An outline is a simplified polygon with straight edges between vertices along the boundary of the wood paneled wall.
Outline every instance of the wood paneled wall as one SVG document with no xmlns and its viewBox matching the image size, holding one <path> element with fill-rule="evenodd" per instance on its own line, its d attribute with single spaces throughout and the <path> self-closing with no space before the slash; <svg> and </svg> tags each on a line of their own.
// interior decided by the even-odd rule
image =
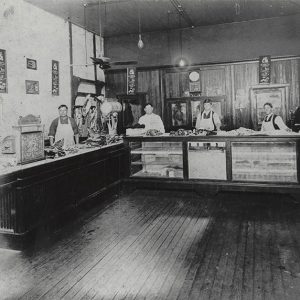
<svg viewBox="0 0 300 300">
<path fill-rule="evenodd" d="M 218 65 L 212 65 L 193 67 L 193 70 L 200 70 L 201 82 L 202 96 L 225 96 L 225 106 L 224 110 L 226 114 L 223 121 L 231 128 L 237 128 L 241 127 L 252 128 L 251 115 L 251 110 L 249 88 L 258 84 L 258 62 L 247 62 Z M 153 103 L 157 113 L 163 117 L 164 107 L 167 99 L 184 97 L 185 92 L 189 90 L 189 81 L 188 77 L 189 71 L 183 70 L 173 69 L 160 69 L 138 70 L 138 92 L 146 92 L 148 96 L 147 100 Z M 300 106 L 299 94 L 300 78 L 300 59 L 296 58 L 291 58 L 282 60 L 273 60 L 271 66 L 271 83 L 285 83 L 289 84 L 289 97 L 286 104 L 286 111 L 295 110 L 297 106 Z M 107 93 L 107 97 L 113 97 L 117 94 L 126 92 L 126 71 L 115 71 L 111 70 L 106 73 Z"/>
</svg>

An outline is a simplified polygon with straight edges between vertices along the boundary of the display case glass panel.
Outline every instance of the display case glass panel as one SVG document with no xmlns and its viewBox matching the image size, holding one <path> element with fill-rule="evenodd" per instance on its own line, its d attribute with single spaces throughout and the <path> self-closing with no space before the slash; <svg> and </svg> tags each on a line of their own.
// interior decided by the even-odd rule
<svg viewBox="0 0 300 300">
<path fill-rule="evenodd" d="M 149 177 L 172 178 L 183 178 L 182 142 L 130 142 L 131 152 L 131 176 Z"/>
<path fill-rule="evenodd" d="M 297 165 L 296 142 L 232 142 L 232 178 L 234 181 L 277 182 L 288 182 L 293 183 L 298 182 L 297 175 Z"/>
</svg>

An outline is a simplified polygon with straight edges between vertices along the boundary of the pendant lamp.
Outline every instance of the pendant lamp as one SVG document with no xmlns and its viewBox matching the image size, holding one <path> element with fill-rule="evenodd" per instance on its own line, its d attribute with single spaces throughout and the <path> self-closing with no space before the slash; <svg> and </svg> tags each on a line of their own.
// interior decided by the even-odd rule
<svg viewBox="0 0 300 300">
<path fill-rule="evenodd" d="M 138 15 L 139 31 L 139 38 L 138 43 L 137 45 L 139 49 L 142 49 L 144 46 L 144 44 L 141 37 L 141 23 L 140 10 L 140 6 L 138 6 Z"/>
</svg>

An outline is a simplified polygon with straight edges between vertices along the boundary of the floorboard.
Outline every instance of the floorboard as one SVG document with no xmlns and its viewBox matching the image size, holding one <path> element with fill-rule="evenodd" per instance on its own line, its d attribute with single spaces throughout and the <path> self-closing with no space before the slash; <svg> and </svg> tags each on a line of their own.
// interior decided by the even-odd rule
<svg viewBox="0 0 300 300">
<path fill-rule="evenodd" d="M 217 195 L 197 194 L 193 192 L 136 190 L 128 195 L 113 197 L 107 202 L 82 211 L 73 223 L 67 223 L 60 229 L 53 232 L 42 227 L 31 247 L 25 251 L 0 250 L 0 300 L 24 299 L 101 299 L 105 300 L 132 299 L 167 300 L 184 299 L 300 299 L 300 203 L 287 195 L 222 193 Z"/>
</svg>

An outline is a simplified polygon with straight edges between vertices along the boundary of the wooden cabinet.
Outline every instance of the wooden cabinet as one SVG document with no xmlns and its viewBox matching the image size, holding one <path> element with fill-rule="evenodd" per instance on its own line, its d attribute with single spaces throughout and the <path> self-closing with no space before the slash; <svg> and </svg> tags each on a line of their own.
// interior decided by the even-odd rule
<svg viewBox="0 0 300 300">
<path fill-rule="evenodd" d="M 88 151 L 84 153 L 36 164 L 32 166 L 28 165 L 17 171 L 0 176 L 0 247 L 21 248 L 24 240 L 42 226 L 48 223 L 57 223 L 57 220 L 66 213 L 74 210 L 83 203 L 93 199 L 101 200 L 101 195 L 111 189 L 118 190 L 118 186 L 122 181 L 122 179 L 128 176 L 128 168 L 129 160 L 127 148 L 122 143 Z"/>
</svg>

